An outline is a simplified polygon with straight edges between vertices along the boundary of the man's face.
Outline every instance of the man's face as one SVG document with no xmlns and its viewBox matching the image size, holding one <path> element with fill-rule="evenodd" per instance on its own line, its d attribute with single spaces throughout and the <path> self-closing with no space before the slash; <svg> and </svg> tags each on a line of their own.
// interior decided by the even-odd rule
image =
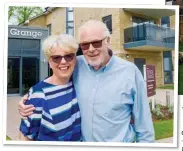
<svg viewBox="0 0 183 151">
<path fill-rule="evenodd" d="M 80 31 L 80 46 L 86 59 L 88 63 L 89 64 L 95 68 L 97 71 L 100 67 L 105 66 L 109 59 L 108 50 L 109 45 L 109 41 L 108 37 L 104 37 L 104 29 L 100 27 L 92 26 L 85 28 Z"/>
</svg>

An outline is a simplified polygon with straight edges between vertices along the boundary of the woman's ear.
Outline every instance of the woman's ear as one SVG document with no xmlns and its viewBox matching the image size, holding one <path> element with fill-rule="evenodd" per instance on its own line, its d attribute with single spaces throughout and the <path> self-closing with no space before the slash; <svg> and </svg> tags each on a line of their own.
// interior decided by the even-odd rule
<svg viewBox="0 0 183 151">
<path fill-rule="evenodd" d="M 52 66 L 51 59 L 49 59 L 48 62 L 49 67 L 52 69 Z"/>
</svg>

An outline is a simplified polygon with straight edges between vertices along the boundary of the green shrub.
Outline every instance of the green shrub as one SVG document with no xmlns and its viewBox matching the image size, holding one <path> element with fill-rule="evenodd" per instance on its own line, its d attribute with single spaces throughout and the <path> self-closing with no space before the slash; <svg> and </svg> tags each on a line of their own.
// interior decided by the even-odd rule
<svg viewBox="0 0 183 151">
<path fill-rule="evenodd" d="M 172 105 L 168 106 L 168 112 L 171 118 L 172 116 L 173 118 L 174 109 Z"/>
<path fill-rule="evenodd" d="M 158 112 L 157 112 L 156 116 L 157 114 L 157 119 L 164 119 L 164 114 L 160 111 Z"/>
<path fill-rule="evenodd" d="M 160 108 L 154 108 L 152 111 L 152 112 L 155 116 L 157 113 L 158 112 L 160 112 Z"/>
<path fill-rule="evenodd" d="M 156 103 L 155 108 L 157 108 L 161 109 L 162 105 L 161 104 L 157 104 Z"/>
<path fill-rule="evenodd" d="M 171 105 L 169 106 L 168 107 L 168 113 L 173 114 L 174 110 L 173 106 Z"/>
<path fill-rule="evenodd" d="M 161 107 L 157 105 L 155 109 L 152 110 L 152 112 L 156 117 L 158 119 L 164 119 L 166 117 L 164 115 L 161 111 Z"/>
</svg>

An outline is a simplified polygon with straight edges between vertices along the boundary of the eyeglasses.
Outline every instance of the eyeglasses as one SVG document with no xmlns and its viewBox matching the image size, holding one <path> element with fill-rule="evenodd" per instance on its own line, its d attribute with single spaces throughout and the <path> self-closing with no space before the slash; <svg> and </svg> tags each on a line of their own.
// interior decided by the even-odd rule
<svg viewBox="0 0 183 151">
<path fill-rule="evenodd" d="M 63 55 L 65 56 L 58 55 L 54 55 L 49 58 L 51 58 L 53 62 L 58 63 L 60 63 L 62 59 L 63 58 L 64 58 L 66 62 L 70 62 L 74 59 L 75 55 L 74 53 L 70 53 L 72 54 Z"/>
<path fill-rule="evenodd" d="M 102 41 L 108 37 L 104 37 L 102 40 L 98 40 L 90 42 L 85 43 L 81 43 L 79 44 L 81 49 L 84 50 L 90 49 L 89 48 L 91 43 L 93 47 L 96 48 L 100 48 L 102 45 Z"/>
</svg>

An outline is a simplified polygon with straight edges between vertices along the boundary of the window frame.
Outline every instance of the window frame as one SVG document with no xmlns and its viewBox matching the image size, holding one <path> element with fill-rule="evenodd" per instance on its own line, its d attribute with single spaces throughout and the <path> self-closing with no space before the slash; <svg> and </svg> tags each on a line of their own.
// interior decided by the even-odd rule
<svg viewBox="0 0 183 151">
<path fill-rule="evenodd" d="M 72 7 L 66 7 L 66 32 L 68 35 L 69 33 L 70 35 L 69 30 L 72 30 L 72 36 L 74 36 L 74 10 Z M 72 13 L 73 17 L 73 20 L 69 20 L 69 13 Z M 71 23 L 73 24 L 73 27 L 69 26 L 70 22 Z"/>
<path fill-rule="evenodd" d="M 112 15 L 113 14 L 102 17 L 102 22 L 105 23 L 111 35 L 112 33 Z M 109 22 L 110 22 L 110 25 L 106 24 Z M 109 26 L 110 26 L 110 27 L 109 28 Z"/>
</svg>

